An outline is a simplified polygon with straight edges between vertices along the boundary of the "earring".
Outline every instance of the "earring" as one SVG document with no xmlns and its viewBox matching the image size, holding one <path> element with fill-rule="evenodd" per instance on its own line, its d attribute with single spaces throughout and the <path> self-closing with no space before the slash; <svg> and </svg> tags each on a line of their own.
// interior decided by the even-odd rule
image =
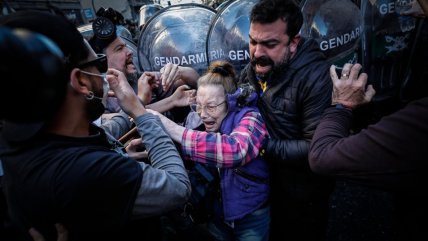
<svg viewBox="0 0 428 241">
<path fill-rule="evenodd" d="M 94 93 L 91 91 L 90 90 L 88 95 L 85 95 L 85 97 L 87 100 L 91 100 L 94 99 Z"/>
</svg>

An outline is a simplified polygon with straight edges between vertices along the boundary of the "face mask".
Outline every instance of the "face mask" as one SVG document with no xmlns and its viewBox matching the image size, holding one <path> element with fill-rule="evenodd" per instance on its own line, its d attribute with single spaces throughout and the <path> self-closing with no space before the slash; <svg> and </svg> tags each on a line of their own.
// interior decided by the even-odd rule
<svg viewBox="0 0 428 241">
<path fill-rule="evenodd" d="M 106 76 L 104 73 L 103 78 L 103 95 L 102 100 L 101 100 L 104 107 L 106 107 L 108 95 L 108 92 L 110 88 L 109 85 L 109 83 L 106 78 Z"/>
<path fill-rule="evenodd" d="M 90 95 L 86 96 L 86 98 L 89 102 L 88 109 L 88 114 L 92 122 L 93 121 L 95 120 L 104 113 L 107 102 L 109 88 L 109 84 L 106 78 L 106 74 L 97 74 L 84 71 L 80 71 L 83 73 L 94 76 L 101 77 L 103 82 L 103 96 L 101 97 L 95 96 L 95 95 L 91 90 Z"/>
<path fill-rule="evenodd" d="M 107 100 L 109 88 L 109 84 L 106 78 L 106 74 L 97 74 L 89 72 L 83 71 L 81 69 L 81 72 L 89 75 L 96 76 L 102 78 L 103 84 L 103 97 L 98 97 L 93 94 L 93 91 L 91 95 L 86 98 L 89 100 L 96 99 L 101 100 L 102 103 L 105 108 Z"/>
</svg>

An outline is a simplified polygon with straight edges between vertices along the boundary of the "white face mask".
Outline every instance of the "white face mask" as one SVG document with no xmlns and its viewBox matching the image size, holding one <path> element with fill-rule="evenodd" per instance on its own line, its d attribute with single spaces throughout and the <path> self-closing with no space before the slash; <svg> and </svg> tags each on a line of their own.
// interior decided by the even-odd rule
<svg viewBox="0 0 428 241">
<path fill-rule="evenodd" d="M 103 80 L 103 90 L 102 105 L 103 103 L 104 107 L 106 107 L 108 95 L 108 92 L 110 88 L 109 83 L 106 78 L 106 76 L 105 72 L 102 76 Z"/>
<path fill-rule="evenodd" d="M 81 72 L 89 75 L 96 76 L 102 78 L 103 84 L 103 97 L 101 98 L 93 95 L 88 98 L 89 99 L 97 99 L 101 100 L 101 101 L 105 108 L 107 101 L 109 88 L 109 84 L 106 78 L 106 73 L 101 74 L 97 74 L 89 72 L 83 71 L 81 69 Z"/>
</svg>

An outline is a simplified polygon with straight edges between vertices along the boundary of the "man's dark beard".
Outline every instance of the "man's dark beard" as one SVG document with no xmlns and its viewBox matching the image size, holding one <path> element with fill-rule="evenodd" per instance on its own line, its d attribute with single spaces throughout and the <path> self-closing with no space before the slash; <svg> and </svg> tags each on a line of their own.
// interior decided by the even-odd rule
<svg viewBox="0 0 428 241">
<path fill-rule="evenodd" d="M 137 93 L 138 89 L 138 73 L 136 72 L 132 73 L 128 73 L 127 72 L 126 77 L 129 83 L 136 93 Z"/>
<path fill-rule="evenodd" d="M 257 78 L 262 80 L 264 81 L 268 81 L 273 79 L 277 76 L 282 72 L 287 69 L 290 62 L 290 51 L 287 51 L 287 53 L 284 57 L 281 63 L 277 65 L 273 62 L 273 60 L 265 56 L 259 57 L 260 58 L 255 58 L 251 60 L 251 64 L 254 69 L 257 64 L 262 66 L 266 66 L 268 65 L 273 66 L 271 70 L 267 73 L 261 74 L 256 73 Z"/>
<path fill-rule="evenodd" d="M 256 68 L 256 65 L 265 66 L 273 66 L 271 71 L 268 72 L 263 74 L 256 73 L 257 77 L 265 81 L 271 78 L 271 73 L 275 67 L 273 60 L 266 56 L 262 56 L 258 58 L 254 58 L 251 60 L 251 64 L 254 69 Z"/>
</svg>

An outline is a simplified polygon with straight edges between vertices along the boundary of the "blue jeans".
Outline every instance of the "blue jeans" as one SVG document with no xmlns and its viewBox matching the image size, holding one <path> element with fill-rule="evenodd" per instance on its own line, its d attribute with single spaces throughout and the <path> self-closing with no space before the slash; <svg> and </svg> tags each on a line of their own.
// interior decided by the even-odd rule
<svg viewBox="0 0 428 241">
<path fill-rule="evenodd" d="M 216 240 L 221 241 L 269 241 L 270 214 L 270 206 L 259 209 L 247 215 L 246 216 L 231 223 L 219 220 L 215 220 L 209 223 L 208 224 L 208 229 L 210 233 L 214 236 Z"/>
</svg>

